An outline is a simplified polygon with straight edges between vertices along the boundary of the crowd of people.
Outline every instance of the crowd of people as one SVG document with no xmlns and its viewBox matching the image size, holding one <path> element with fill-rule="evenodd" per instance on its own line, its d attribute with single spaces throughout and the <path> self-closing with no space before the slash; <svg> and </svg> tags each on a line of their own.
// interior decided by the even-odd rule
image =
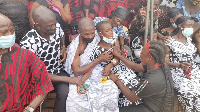
<svg viewBox="0 0 200 112">
<path fill-rule="evenodd" d="M 5 112 L 38 112 L 40 104 L 45 103 L 45 98 L 48 93 L 52 91 L 56 92 L 56 99 L 54 107 L 54 112 L 179 112 L 200 112 L 200 23 L 200 0 L 154 0 L 152 14 L 153 12 L 153 20 L 147 20 L 147 1 L 145 0 L 0 0 L 0 103 L 0 111 Z M 153 23 L 153 30 L 146 23 Z M 147 28 L 148 34 L 145 33 Z"/>
</svg>

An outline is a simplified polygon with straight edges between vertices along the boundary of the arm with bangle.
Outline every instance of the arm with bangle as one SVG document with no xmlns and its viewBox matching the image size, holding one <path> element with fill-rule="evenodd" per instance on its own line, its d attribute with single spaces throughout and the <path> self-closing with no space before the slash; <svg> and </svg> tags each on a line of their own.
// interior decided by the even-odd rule
<svg viewBox="0 0 200 112">
<path fill-rule="evenodd" d="M 47 94 L 47 93 L 40 95 L 34 98 L 26 108 L 25 106 L 25 110 L 24 108 L 23 112 L 34 112 L 34 111 L 43 101 Z"/>
<path fill-rule="evenodd" d="M 142 99 L 140 98 L 136 95 L 134 90 L 132 90 L 132 91 L 121 82 L 117 75 L 116 75 L 112 73 L 110 75 L 111 80 L 116 83 L 117 86 L 119 87 L 123 94 L 129 101 L 134 102 L 140 100 L 138 99 Z"/>
</svg>

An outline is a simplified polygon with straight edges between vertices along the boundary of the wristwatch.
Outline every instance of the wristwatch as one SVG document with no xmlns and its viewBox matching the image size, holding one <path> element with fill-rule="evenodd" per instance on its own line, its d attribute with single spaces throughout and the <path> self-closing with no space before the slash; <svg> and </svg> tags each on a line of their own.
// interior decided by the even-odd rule
<svg viewBox="0 0 200 112">
<path fill-rule="evenodd" d="M 30 112 L 34 112 L 34 108 L 29 106 L 28 106 L 24 109 Z"/>
</svg>

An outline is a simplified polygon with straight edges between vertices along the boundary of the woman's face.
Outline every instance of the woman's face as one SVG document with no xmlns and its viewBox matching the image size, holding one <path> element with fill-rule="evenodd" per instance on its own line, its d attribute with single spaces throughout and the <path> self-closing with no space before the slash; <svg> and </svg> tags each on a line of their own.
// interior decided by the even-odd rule
<svg viewBox="0 0 200 112">
<path fill-rule="evenodd" d="M 102 36 L 107 37 L 105 38 L 112 39 L 113 37 L 113 30 L 111 29 L 113 29 L 111 24 L 103 24 L 101 28 L 101 32 Z"/>
<path fill-rule="evenodd" d="M 141 62 L 142 64 L 147 65 L 147 64 L 149 61 L 150 56 L 147 50 L 146 46 L 145 45 L 142 49 L 140 56 L 141 60 Z"/>
<path fill-rule="evenodd" d="M 120 26 L 124 24 L 124 20 L 121 18 L 114 16 L 113 18 L 113 22 L 112 26 L 115 27 Z"/>
<path fill-rule="evenodd" d="M 181 24 L 182 29 L 183 28 L 193 28 L 194 26 L 194 22 L 195 24 L 194 20 L 188 20 L 184 22 Z"/>
<path fill-rule="evenodd" d="M 174 17 L 175 18 L 170 18 L 170 22 L 173 24 L 176 22 L 177 18 L 181 17 L 182 16 L 184 15 L 180 14 Z"/>
</svg>

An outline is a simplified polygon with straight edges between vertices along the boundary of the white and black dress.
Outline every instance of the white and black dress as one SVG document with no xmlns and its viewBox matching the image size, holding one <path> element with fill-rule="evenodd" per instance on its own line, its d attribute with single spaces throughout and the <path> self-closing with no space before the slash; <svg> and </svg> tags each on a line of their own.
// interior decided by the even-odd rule
<svg viewBox="0 0 200 112">
<path fill-rule="evenodd" d="M 171 40 L 169 44 L 167 44 L 170 49 L 170 62 L 177 63 L 187 62 L 192 64 L 191 68 L 190 66 L 191 72 L 191 77 L 186 77 L 188 76 L 184 75 L 184 71 L 180 68 L 171 68 L 172 76 L 174 84 L 174 87 L 177 92 L 177 96 L 179 101 L 182 105 L 185 112 L 191 112 L 192 110 L 195 112 L 199 112 L 200 110 L 200 70 L 196 63 L 194 61 L 195 55 L 197 51 L 197 48 L 193 44 L 191 41 L 193 40 L 189 37 L 185 38 L 187 39 L 186 43 L 183 43 L 178 41 L 173 38 Z"/>
<path fill-rule="evenodd" d="M 129 89 L 133 90 L 135 86 L 136 87 L 137 86 L 139 78 L 137 78 L 136 74 L 132 70 L 127 67 L 126 67 L 124 63 L 120 61 L 120 63 L 116 66 L 111 69 L 111 70 L 113 73 L 117 73 L 120 75 L 118 76 L 124 84 L 125 86 L 129 87 Z M 129 101 L 121 92 L 119 95 L 119 100 L 118 98 L 119 102 L 118 103 L 119 107 L 134 105 L 137 105 L 142 103 L 142 101 L 140 100 L 136 102 L 133 102 L 135 103 Z M 98 56 L 102 53 L 106 51 L 107 50 L 99 46 L 96 46 L 95 49 L 94 49 L 92 54 L 94 54 L 91 57 L 91 61 L 92 61 L 98 58 Z M 110 63 L 106 62 L 102 62 L 101 64 L 102 68 L 103 68 Z M 102 77 L 100 73 L 99 77 Z"/>
</svg>

